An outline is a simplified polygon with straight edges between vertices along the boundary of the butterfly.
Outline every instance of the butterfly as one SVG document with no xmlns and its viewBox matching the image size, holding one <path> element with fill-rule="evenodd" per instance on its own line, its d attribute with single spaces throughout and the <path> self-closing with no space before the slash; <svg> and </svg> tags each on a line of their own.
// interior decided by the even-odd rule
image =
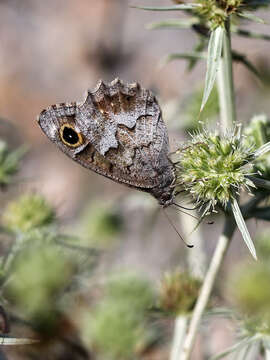
<svg viewBox="0 0 270 360">
<path fill-rule="evenodd" d="M 115 181 L 136 189 L 148 192 L 156 198 L 161 205 L 165 207 L 172 204 L 174 195 L 174 167 L 168 156 L 169 152 L 169 143 L 167 129 L 162 118 L 161 108 L 152 92 L 143 88 L 137 83 L 126 84 L 116 79 L 107 85 L 101 80 L 93 91 L 88 91 L 85 100 L 80 103 L 62 103 L 50 106 L 41 112 L 38 118 L 39 125 L 48 138 L 58 146 L 64 153 L 83 166 Z"/>
</svg>

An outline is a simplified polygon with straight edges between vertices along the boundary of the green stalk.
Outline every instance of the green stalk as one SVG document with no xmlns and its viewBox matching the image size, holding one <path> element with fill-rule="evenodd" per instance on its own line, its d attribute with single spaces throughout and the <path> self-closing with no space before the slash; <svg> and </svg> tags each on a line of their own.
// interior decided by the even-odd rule
<svg viewBox="0 0 270 360">
<path fill-rule="evenodd" d="M 236 123 L 236 113 L 235 102 L 234 85 L 233 78 L 232 59 L 231 38 L 230 25 L 230 21 L 228 18 L 225 24 L 225 31 L 223 43 L 223 51 L 222 56 L 217 75 L 217 83 L 219 96 L 220 112 L 221 128 L 222 132 L 226 132 L 227 129 L 231 129 Z"/>
<path fill-rule="evenodd" d="M 174 328 L 174 332 L 170 356 L 170 360 L 178 360 L 179 356 L 185 336 L 188 322 L 188 316 L 184 314 L 185 315 L 178 315 L 175 320 Z"/>
<path fill-rule="evenodd" d="M 248 178 L 252 181 L 257 188 L 261 188 L 263 189 L 270 190 L 270 181 L 262 178 L 257 178 L 253 176 L 249 176 Z"/>
<path fill-rule="evenodd" d="M 265 352 L 265 358 L 266 360 L 270 360 L 270 350 L 266 349 Z"/>
<path fill-rule="evenodd" d="M 226 214 L 224 229 L 218 240 L 217 245 L 208 270 L 192 315 L 187 334 L 183 344 L 182 351 L 178 359 L 179 360 L 186 360 L 190 359 L 195 339 L 200 325 L 201 319 L 208 303 L 217 275 L 222 264 L 236 226 L 234 218 Z M 217 80 L 220 106 L 221 128 L 222 132 L 225 132 L 236 124 L 236 114 L 234 96 L 234 89 L 232 65 L 232 55 L 230 29 L 230 21 L 228 18 L 225 25 L 225 33 L 223 43 L 223 50 L 221 62 L 219 67 Z"/>
<path fill-rule="evenodd" d="M 216 277 L 220 268 L 229 245 L 236 226 L 233 217 L 227 217 L 225 223 L 224 230 L 219 239 L 213 256 L 198 298 L 192 316 L 188 331 L 182 348 L 182 352 L 178 360 L 186 360 L 190 359 L 196 335 L 198 331 L 201 319 L 206 307 L 214 285 Z"/>
<path fill-rule="evenodd" d="M 198 224 L 198 220 L 188 216 L 186 214 L 180 213 L 179 216 L 180 223 L 180 227 L 184 229 L 184 238 L 188 238 L 190 244 L 196 244 L 192 250 L 188 248 L 187 255 L 187 259 L 188 267 L 190 274 L 203 282 L 204 277 L 205 279 L 206 267 L 206 256 L 205 252 L 203 239 L 200 226 L 195 232 L 194 230 Z M 170 356 L 170 360 L 178 360 L 180 355 L 182 351 L 184 340 L 185 339 L 189 321 L 189 314 L 179 314 L 175 319 L 174 331 L 172 344 Z"/>
</svg>

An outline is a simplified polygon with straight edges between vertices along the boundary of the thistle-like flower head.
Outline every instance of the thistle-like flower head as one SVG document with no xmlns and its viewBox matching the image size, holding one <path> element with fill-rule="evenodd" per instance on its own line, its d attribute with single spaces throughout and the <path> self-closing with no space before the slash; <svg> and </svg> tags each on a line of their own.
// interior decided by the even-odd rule
<svg viewBox="0 0 270 360">
<path fill-rule="evenodd" d="M 229 201 L 236 198 L 241 188 L 249 189 L 253 184 L 249 179 L 247 175 L 251 175 L 251 167 L 248 166 L 253 159 L 253 147 L 244 142 L 238 131 L 233 131 L 223 135 L 219 135 L 216 133 L 208 133 L 205 130 L 192 136 L 191 140 L 183 147 L 175 153 L 176 181 L 176 189 L 180 188 L 190 194 L 197 204 L 210 204 L 207 208 L 214 209 L 216 205 L 221 205 L 225 208 Z"/>
</svg>

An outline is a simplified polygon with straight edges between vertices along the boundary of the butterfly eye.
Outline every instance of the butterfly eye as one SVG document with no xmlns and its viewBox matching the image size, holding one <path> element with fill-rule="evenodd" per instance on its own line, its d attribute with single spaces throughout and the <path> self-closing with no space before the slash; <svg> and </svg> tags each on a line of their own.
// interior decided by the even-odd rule
<svg viewBox="0 0 270 360">
<path fill-rule="evenodd" d="M 64 144 L 70 147 L 72 147 L 74 148 L 79 146 L 83 143 L 83 139 L 81 134 L 77 132 L 71 124 L 65 124 L 61 126 L 59 133 L 60 133 L 60 137 Z"/>
</svg>

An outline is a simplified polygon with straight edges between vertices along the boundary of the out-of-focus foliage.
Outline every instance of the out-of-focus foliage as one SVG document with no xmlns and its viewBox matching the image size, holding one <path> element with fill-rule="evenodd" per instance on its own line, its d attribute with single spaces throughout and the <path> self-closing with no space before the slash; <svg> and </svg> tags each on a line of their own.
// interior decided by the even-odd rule
<svg viewBox="0 0 270 360">
<path fill-rule="evenodd" d="M 257 238 L 258 262 L 248 262 L 240 264 L 234 267 L 229 279 L 227 289 L 230 302 L 235 306 L 227 313 L 234 319 L 237 329 L 237 336 L 236 341 L 233 345 L 210 359 L 214 360 L 222 359 L 231 354 L 242 356 L 243 353 L 246 358 L 254 359 L 261 355 L 265 355 L 269 350 L 270 320 L 270 268 L 269 264 L 270 254 L 270 240 L 269 233 L 266 232 Z"/>
<path fill-rule="evenodd" d="M 51 224 L 55 218 L 55 213 L 53 209 L 47 202 L 44 197 L 38 194 L 24 194 L 16 200 L 9 203 L 3 214 L 2 218 L 2 222 L 5 227 L 9 230 L 15 232 L 26 232 L 33 229 Z"/>
<path fill-rule="evenodd" d="M 0 139 L 0 187 L 8 185 L 12 180 L 12 176 L 17 173 L 19 167 L 19 163 L 26 151 L 26 147 L 22 147 L 16 150 L 12 151 L 9 150 L 7 145 L 4 141 Z"/>
<path fill-rule="evenodd" d="M 85 341 L 90 342 L 100 355 L 100 358 L 119 359 L 134 359 L 136 352 L 142 348 L 142 344 L 147 345 L 147 339 L 152 339 L 152 331 L 150 326 L 147 321 L 147 312 L 154 302 L 154 294 L 151 285 L 144 279 L 136 275 L 131 275 L 127 274 L 123 275 L 119 273 L 109 280 L 104 290 L 104 297 L 92 310 L 84 320 L 84 336 Z"/>
<path fill-rule="evenodd" d="M 60 310 L 61 299 L 66 288 L 71 282 L 75 269 L 75 261 L 76 257 L 69 255 L 59 246 L 55 245 L 41 244 L 37 245 L 33 244 L 20 251 L 13 261 L 12 272 L 12 276 L 5 289 L 4 295 L 7 300 L 27 319 L 37 326 L 51 323 L 54 317 L 54 313 Z"/>
<path fill-rule="evenodd" d="M 265 264 L 260 263 L 258 264 L 249 264 L 234 273 L 234 296 L 239 307 L 243 313 L 252 316 L 262 316 L 263 322 L 268 321 L 270 328 L 270 289 L 269 285 L 270 277 L 270 268 Z"/>
<path fill-rule="evenodd" d="M 246 329 L 252 333 L 252 334 L 261 332 L 270 334 L 270 289 L 269 285 L 270 281 L 270 267 L 269 263 L 270 257 L 270 237 L 269 232 L 263 232 L 257 239 L 258 262 L 240 264 L 236 269 L 235 267 L 229 283 L 229 292 L 230 296 L 243 318 L 246 325 Z"/>
<path fill-rule="evenodd" d="M 193 277 L 186 272 L 176 271 L 174 272 L 165 274 L 164 278 L 162 279 L 161 286 L 158 303 L 158 307 L 163 311 L 167 313 L 176 314 L 186 314 L 192 311 L 198 296 L 201 284 L 201 281 Z"/>
<path fill-rule="evenodd" d="M 209 124 L 217 117 L 219 109 L 219 104 L 217 88 L 215 86 L 210 95 L 207 103 L 204 108 L 202 112 L 199 117 L 200 108 L 203 95 L 203 88 L 197 89 L 186 97 L 182 103 L 178 99 L 170 101 L 164 105 L 163 110 L 165 119 L 168 121 L 169 125 L 172 129 L 182 130 L 183 129 L 187 132 L 192 132 L 200 127 L 201 123 L 205 124 Z"/>
<path fill-rule="evenodd" d="M 257 115 L 252 118 L 248 126 L 244 129 L 244 133 L 246 136 L 246 142 L 250 144 L 250 145 L 254 145 L 254 148 L 258 148 L 270 141 L 270 119 L 264 114 L 260 114 L 262 115 Z M 265 179 L 270 179 L 270 157 L 269 152 L 254 161 L 254 170 Z"/>
<path fill-rule="evenodd" d="M 270 232 L 266 230 L 267 231 L 262 232 L 257 238 L 257 246 L 259 258 L 265 263 L 268 263 L 270 260 Z"/>
<path fill-rule="evenodd" d="M 113 203 L 105 202 L 107 203 L 97 202 L 93 202 L 90 206 L 86 208 L 82 216 L 82 220 L 80 224 L 80 228 L 79 230 L 82 235 L 87 243 L 99 247 L 105 247 L 117 240 L 123 230 L 124 226 L 124 220 L 120 210 L 119 205 Z"/>
</svg>

